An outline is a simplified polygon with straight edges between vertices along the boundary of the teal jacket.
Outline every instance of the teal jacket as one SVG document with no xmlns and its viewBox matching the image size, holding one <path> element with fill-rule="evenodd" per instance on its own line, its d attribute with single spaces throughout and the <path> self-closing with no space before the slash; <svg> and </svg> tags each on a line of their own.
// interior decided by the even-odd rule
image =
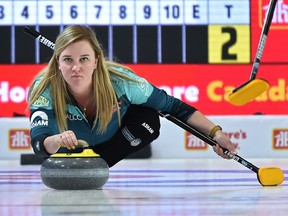
<svg viewBox="0 0 288 216">
<path fill-rule="evenodd" d="M 167 112 L 184 121 L 186 121 L 189 117 L 196 109 L 173 97 L 166 94 L 166 92 L 152 85 L 148 81 L 132 72 L 120 67 L 116 67 L 117 71 L 136 80 L 139 80 L 140 82 L 131 81 L 115 75 L 111 73 L 111 80 L 118 99 L 120 109 L 121 119 L 124 116 L 129 106 L 132 104 L 140 105 L 152 108 L 158 111 Z M 116 133 L 119 128 L 119 124 L 117 114 L 117 112 L 115 111 L 105 133 L 101 134 L 97 133 L 98 121 L 95 121 L 93 125 L 89 123 L 81 111 L 77 104 L 69 103 L 67 106 L 67 115 L 68 129 L 73 131 L 78 139 L 81 139 L 86 141 L 92 146 L 102 143 L 108 140 Z M 59 130 L 54 111 L 53 97 L 50 91 L 51 87 L 47 87 L 41 95 L 30 108 L 30 133 L 34 150 L 38 146 L 33 145 L 33 140 L 38 136 L 50 136 L 59 133 Z M 38 85 L 36 80 L 36 82 L 34 86 Z"/>
</svg>

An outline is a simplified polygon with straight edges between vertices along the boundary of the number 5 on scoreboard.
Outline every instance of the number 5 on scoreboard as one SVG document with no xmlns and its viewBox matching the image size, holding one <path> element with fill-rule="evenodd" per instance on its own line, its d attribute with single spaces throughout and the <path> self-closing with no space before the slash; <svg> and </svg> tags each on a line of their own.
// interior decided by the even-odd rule
<svg viewBox="0 0 288 216">
<path fill-rule="evenodd" d="M 231 26 L 215 25 L 209 25 L 208 30 L 208 59 L 209 63 L 250 63 L 250 30 L 249 25 L 235 25 Z"/>
</svg>

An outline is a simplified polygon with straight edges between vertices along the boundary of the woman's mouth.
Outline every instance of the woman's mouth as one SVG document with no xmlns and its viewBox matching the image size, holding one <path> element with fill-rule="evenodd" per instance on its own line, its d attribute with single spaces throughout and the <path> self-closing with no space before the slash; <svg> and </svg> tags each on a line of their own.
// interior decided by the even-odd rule
<svg viewBox="0 0 288 216">
<path fill-rule="evenodd" d="M 72 78 L 79 78 L 83 76 L 77 75 L 73 75 Z"/>
</svg>

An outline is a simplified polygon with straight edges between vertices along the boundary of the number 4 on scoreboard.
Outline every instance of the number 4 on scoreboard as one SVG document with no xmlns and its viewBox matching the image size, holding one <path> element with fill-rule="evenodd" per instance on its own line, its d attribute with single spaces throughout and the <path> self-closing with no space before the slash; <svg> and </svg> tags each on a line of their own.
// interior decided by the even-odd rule
<svg viewBox="0 0 288 216">
<path fill-rule="evenodd" d="M 26 7 L 25 5 L 21 13 L 21 16 L 27 19 L 29 18 L 29 12 L 28 8 L 29 8 L 26 4 Z"/>
</svg>

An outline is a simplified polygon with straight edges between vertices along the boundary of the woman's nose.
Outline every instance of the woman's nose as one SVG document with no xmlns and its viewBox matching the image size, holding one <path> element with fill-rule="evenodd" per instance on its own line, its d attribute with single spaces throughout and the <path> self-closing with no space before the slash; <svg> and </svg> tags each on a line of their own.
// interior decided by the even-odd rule
<svg viewBox="0 0 288 216">
<path fill-rule="evenodd" d="M 80 69 L 80 64 L 77 63 L 73 64 L 72 69 L 72 70 L 76 71 Z"/>
</svg>

